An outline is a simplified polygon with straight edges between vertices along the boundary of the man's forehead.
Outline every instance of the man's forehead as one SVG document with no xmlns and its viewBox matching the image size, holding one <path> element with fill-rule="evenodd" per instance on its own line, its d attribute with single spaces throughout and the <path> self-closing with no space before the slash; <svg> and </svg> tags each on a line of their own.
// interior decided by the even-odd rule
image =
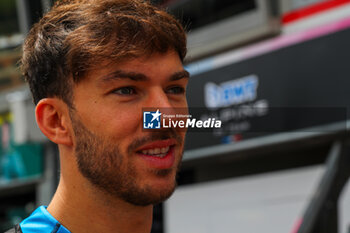
<svg viewBox="0 0 350 233">
<path fill-rule="evenodd" d="M 170 59 L 174 60 L 178 60 L 179 64 L 183 64 L 179 54 L 175 50 L 171 49 L 165 52 L 151 52 L 136 56 L 124 56 L 126 57 L 121 56 L 117 58 L 112 57 L 96 62 L 92 69 L 108 68 L 113 67 L 120 66 L 128 66 L 134 64 L 145 64 L 149 62 L 147 61 L 157 60 L 156 58 Z"/>
<path fill-rule="evenodd" d="M 136 57 L 115 61 L 106 60 L 104 61 L 98 62 L 89 70 L 85 76 L 88 78 L 92 78 L 98 81 L 106 81 L 117 78 L 122 78 L 124 77 L 132 79 L 136 81 L 146 81 L 150 78 L 148 74 L 151 73 L 158 73 L 160 76 L 163 72 L 165 75 L 172 76 L 173 80 L 185 77 L 189 77 L 189 73 L 185 70 L 179 56 L 176 52 L 171 51 L 167 53 L 158 53 L 150 55 L 146 55 L 141 57 Z"/>
</svg>

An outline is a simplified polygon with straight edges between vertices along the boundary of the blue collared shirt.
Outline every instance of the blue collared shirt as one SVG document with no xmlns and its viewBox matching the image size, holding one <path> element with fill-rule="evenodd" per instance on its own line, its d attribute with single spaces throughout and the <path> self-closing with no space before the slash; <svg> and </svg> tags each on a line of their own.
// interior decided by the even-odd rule
<svg viewBox="0 0 350 233">
<path fill-rule="evenodd" d="M 35 210 L 29 217 L 23 220 L 20 224 L 21 229 L 23 233 L 70 233 L 70 231 L 62 225 L 47 211 L 46 206 L 41 206 Z"/>
</svg>

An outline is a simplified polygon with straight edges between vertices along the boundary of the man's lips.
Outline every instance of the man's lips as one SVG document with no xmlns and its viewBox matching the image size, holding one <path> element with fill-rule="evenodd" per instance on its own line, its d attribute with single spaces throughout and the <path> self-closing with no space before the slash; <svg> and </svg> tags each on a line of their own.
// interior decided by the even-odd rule
<svg viewBox="0 0 350 233">
<path fill-rule="evenodd" d="M 168 139 L 164 140 L 160 140 L 151 142 L 140 147 L 136 150 L 136 153 L 146 162 L 144 163 L 149 165 L 146 165 L 156 169 L 168 169 L 174 166 L 175 158 L 175 147 L 177 143 L 176 139 Z"/>
<path fill-rule="evenodd" d="M 176 145 L 177 143 L 176 139 L 165 139 L 167 140 L 162 140 L 154 141 L 145 145 L 142 146 L 135 150 L 138 152 L 145 150 L 153 149 L 157 148 L 161 148 L 170 147 Z"/>
</svg>

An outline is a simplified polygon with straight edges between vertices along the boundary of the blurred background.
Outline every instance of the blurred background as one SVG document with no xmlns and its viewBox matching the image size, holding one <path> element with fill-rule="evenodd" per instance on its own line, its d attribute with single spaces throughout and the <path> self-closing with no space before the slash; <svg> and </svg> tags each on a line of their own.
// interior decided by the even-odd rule
<svg viewBox="0 0 350 233">
<path fill-rule="evenodd" d="M 170 199 L 155 207 L 152 233 L 207 233 L 211 232 L 268 233 L 350 233 L 350 191 L 348 184 L 350 169 L 348 138 L 348 113 L 350 106 L 350 0 L 152 0 L 153 4 L 166 8 L 186 26 L 188 33 L 188 55 L 185 62 L 186 68 L 191 74 L 187 95 L 191 114 L 198 119 L 213 117 L 224 122 L 221 130 L 188 132 L 182 168 L 178 177 L 178 188 Z M 54 0 L 0 0 L 0 209 L 0 232 L 18 223 L 32 212 L 38 205 L 48 205 L 58 183 L 59 169 L 57 148 L 42 135 L 35 122 L 34 110 L 29 91 L 20 74 L 18 64 L 21 54 L 21 45 L 30 28 L 53 4 Z"/>
</svg>

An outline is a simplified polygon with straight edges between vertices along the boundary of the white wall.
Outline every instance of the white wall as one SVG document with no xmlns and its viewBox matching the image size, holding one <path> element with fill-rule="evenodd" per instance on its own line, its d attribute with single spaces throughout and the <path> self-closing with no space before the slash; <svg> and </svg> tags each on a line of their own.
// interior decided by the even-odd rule
<svg viewBox="0 0 350 233">
<path fill-rule="evenodd" d="M 223 180 L 179 187 L 172 197 L 165 204 L 165 233 L 210 233 L 214 232 L 223 233 L 253 233 L 257 232 L 262 233 L 291 233 L 296 226 L 299 218 L 302 216 L 311 196 L 316 188 L 324 170 L 323 166 L 311 166 L 313 167 L 302 168 L 232 179 Z"/>
<path fill-rule="evenodd" d="M 339 215 L 340 233 L 349 233 L 350 231 L 350 183 L 348 180 L 348 182 L 344 188 L 339 200 L 339 206 L 338 204 L 339 211 Z"/>
</svg>

